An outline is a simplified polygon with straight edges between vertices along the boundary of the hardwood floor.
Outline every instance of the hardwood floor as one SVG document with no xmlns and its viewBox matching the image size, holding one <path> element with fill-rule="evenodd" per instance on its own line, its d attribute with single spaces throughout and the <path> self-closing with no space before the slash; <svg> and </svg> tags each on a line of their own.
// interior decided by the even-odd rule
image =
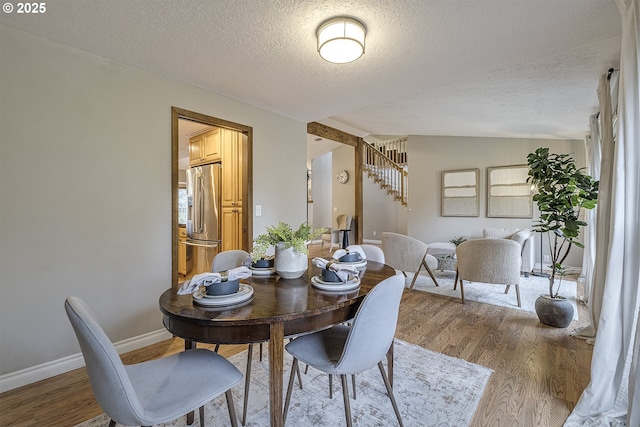
<svg viewBox="0 0 640 427">
<path fill-rule="evenodd" d="M 402 300 L 396 337 L 426 348 L 488 367 L 494 370 L 477 411 L 472 425 L 476 427 L 525 426 L 561 426 L 589 382 L 592 347 L 583 340 L 571 337 L 570 332 L 577 326 L 575 321 L 566 329 L 557 329 L 544 326 L 538 320 L 535 314 L 468 301 L 463 306 L 459 300 L 418 291 L 405 292 Z M 93 397 L 84 368 L 0 394 L 0 426 L 70 426 L 94 417 L 102 412 Z M 168 355 L 183 349 L 183 340 L 172 339 L 123 355 L 124 363 L 134 363 Z M 244 350 L 247 346 L 222 346 L 220 353 L 227 357 Z M 581 305 L 580 318 L 585 320 L 586 310 Z M 319 246 L 310 248 L 313 255 L 319 254 Z"/>
</svg>

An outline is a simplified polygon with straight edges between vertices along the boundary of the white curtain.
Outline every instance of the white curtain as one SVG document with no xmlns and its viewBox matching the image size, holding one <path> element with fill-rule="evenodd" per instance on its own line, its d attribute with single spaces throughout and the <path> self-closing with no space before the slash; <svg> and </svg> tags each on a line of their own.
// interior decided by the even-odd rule
<svg viewBox="0 0 640 427">
<path fill-rule="evenodd" d="M 597 215 L 597 209 L 585 211 L 586 221 L 588 225 L 585 231 L 584 241 L 585 249 L 583 253 L 582 274 L 585 278 L 585 288 L 584 292 L 585 298 L 585 302 L 589 303 L 593 280 L 593 273 L 596 257 L 596 237 Z M 590 117 L 589 124 L 590 132 L 585 139 L 585 145 L 588 173 L 596 180 L 600 180 L 601 148 L 601 143 L 598 118 L 599 114 L 594 114 Z"/>
<path fill-rule="evenodd" d="M 610 82 L 606 75 L 602 75 L 598 87 L 598 95 L 600 111 L 599 116 L 600 122 L 592 117 L 590 122 L 591 130 L 592 153 L 587 150 L 588 161 L 593 161 L 597 157 L 601 159 L 599 170 L 599 185 L 598 204 L 595 214 L 598 218 L 592 223 L 597 227 L 587 229 L 591 234 L 586 237 L 594 236 L 595 244 L 591 245 L 586 241 L 588 249 L 585 253 L 585 257 L 593 252 L 594 258 L 593 271 L 587 266 L 586 273 L 592 273 L 591 277 L 584 275 L 589 288 L 588 301 L 590 324 L 576 332 L 576 336 L 587 339 L 595 338 L 601 310 L 610 247 L 611 213 L 612 181 L 612 166 L 614 154 L 613 119 Z M 594 159 L 589 159 L 592 155 Z"/>
<path fill-rule="evenodd" d="M 640 426 L 640 382 L 638 368 L 640 345 L 636 339 L 640 334 L 638 330 L 638 316 L 640 297 L 640 228 L 638 219 L 640 215 L 640 99 L 638 51 L 640 44 L 640 0 L 615 0 L 622 17 L 621 61 L 620 65 L 617 134 L 614 152 L 612 174 L 609 243 L 601 309 L 591 366 L 591 381 L 564 425 L 569 426 L 613 426 L 617 425 Z M 598 222 L 604 219 L 599 215 Z"/>
</svg>

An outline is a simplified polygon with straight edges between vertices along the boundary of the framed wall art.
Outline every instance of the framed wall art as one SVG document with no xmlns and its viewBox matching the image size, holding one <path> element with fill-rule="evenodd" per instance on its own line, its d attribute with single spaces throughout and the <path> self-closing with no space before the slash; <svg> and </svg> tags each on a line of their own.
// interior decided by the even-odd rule
<svg viewBox="0 0 640 427">
<path fill-rule="evenodd" d="M 526 182 L 528 174 L 528 165 L 516 165 L 512 166 L 487 167 L 487 217 L 500 218 L 532 218 L 533 210 L 531 186 Z"/>
<path fill-rule="evenodd" d="M 441 176 L 441 216 L 454 216 L 475 217 L 479 216 L 479 168 L 471 169 L 442 171 Z"/>
</svg>

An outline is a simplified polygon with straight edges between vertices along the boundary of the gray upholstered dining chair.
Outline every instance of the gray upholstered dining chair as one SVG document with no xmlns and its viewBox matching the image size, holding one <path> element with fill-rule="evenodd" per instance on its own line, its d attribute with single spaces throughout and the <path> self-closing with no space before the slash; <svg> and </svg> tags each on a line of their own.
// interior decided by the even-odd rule
<svg viewBox="0 0 640 427">
<path fill-rule="evenodd" d="M 220 272 L 225 271 L 242 266 L 245 261 L 250 255 L 249 253 L 243 250 L 230 250 L 226 251 L 223 251 L 215 255 L 212 264 L 212 272 Z M 241 424 L 245 425 L 246 421 L 248 401 L 248 397 L 250 386 L 251 372 L 254 344 L 252 343 L 248 345 L 246 370 L 245 375 L 245 382 L 243 404 L 243 410 Z M 262 343 L 260 343 L 259 353 L 260 357 L 262 361 Z M 219 348 L 219 344 L 215 348 L 216 353 Z"/>
<path fill-rule="evenodd" d="M 383 280 L 366 295 L 355 316 L 351 325 L 340 324 L 320 331 L 298 337 L 287 344 L 285 348 L 294 358 L 285 400 L 284 415 L 285 422 L 299 360 L 321 371 L 333 375 L 339 375 L 341 379 L 347 427 L 352 424 L 346 375 L 353 375 L 369 369 L 377 364 L 400 426 L 403 425 L 391 386 L 382 362 L 393 342 L 398 316 L 400 302 L 404 287 L 404 278 L 399 274 Z"/>
<path fill-rule="evenodd" d="M 212 263 L 211 272 L 220 272 L 225 271 L 242 266 L 245 261 L 250 255 L 249 253 L 243 250 L 226 250 L 228 251 L 223 251 L 215 255 Z"/>
<path fill-rule="evenodd" d="M 385 256 L 383 251 L 381 247 L 375 245 L 369 244 L 361 244 L 359 245 L 365 253 L 367 259 L 372 261 L 381 263 L 385 264 Z"/>
<path fill-rule="evenodd" d="M 516 288 L 517 306 L 521 307 L 520 289 L 519 289 L 521 262 L 521 247 L 518 242 L 507 239 L 479 239 L 463 242 L 456 248 L 457 262 L 462 303 L 464 303 L 464 289 L 463 284 L 464 280 L 483 283 L 506 285 L 505 294 L 509 291 L 511 284 Z"/>
<path fill-rule="evenodd" d="M 80 345 L 93 391 L 97 401 L 104 411 L 111 419 L 109 426 L 113 427 L 117 423 L 129 426 L 149 426 L 174 420 L 198 408 L 200 413 L 200 426 L 204 427 L 204 405 L 218 396 L 225 393 L 232 426 L 237 426 L 236 414 L 230 389 L 242 379 L 242 373 L 232 364 L 223 357 L 209 350 L 203 349 L 188 350 L 171 356 L 131 365 L 124 365 L 111 342 L 86 303 L 77 297 L 69 296 L 65 302 L 65 310 L 72 325 Z"/>
<path fill-rule="evenodd" d="M 427 253 L 428 245 L 423 242 L 409 236 L 401 234 L 389 232 L 384 232 L 381 234 L 382 246 L 385 258 L 385 263 L 397 270 L 402 271 L 405 276 L 407 271 L 411 272 L 415 272 L 409 290 L 413 289 L 421 268 L 424 266 L 436 286 L 439 286 L 432 270 L 437 268 L 438 263 L 435 257 Z"/>
</svg>

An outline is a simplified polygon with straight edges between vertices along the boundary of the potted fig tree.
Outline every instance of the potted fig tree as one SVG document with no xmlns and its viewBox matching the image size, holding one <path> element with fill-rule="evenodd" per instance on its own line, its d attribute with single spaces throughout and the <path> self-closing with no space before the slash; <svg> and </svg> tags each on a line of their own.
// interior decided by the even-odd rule
<svg viewBox="0 0 640 427">
<path fill-rule="evenodd" d="M 536 189 L 532 199 L 537 205 L 541 216 L 534 225 L 534 232 L 549 233 L 550 266 L 551 272 L 549 279 L 549 293 L 540 296 L 535 303 L 536 312 L 541 322 L 554 327 L 567 327 L 573 318 L 573 307 L 565 297 L 559 295 L 559 288 L 566 268 L 563 264 L 573 245 L 584 248 L 583 244 L 578 240 L 581 228 L 588 224 L 580 218 L 581 209 L 594 209 L 597 203 L 598 189 L 599 182 L 584 172 L 584 168 L 577 168 L 571 155 L 549 153 L 549 148 L 540 148 L 527 156 L 529 170 L 527 181 Z M 561 276 L 556 287 L 556 275 Z"/>
</svg>

